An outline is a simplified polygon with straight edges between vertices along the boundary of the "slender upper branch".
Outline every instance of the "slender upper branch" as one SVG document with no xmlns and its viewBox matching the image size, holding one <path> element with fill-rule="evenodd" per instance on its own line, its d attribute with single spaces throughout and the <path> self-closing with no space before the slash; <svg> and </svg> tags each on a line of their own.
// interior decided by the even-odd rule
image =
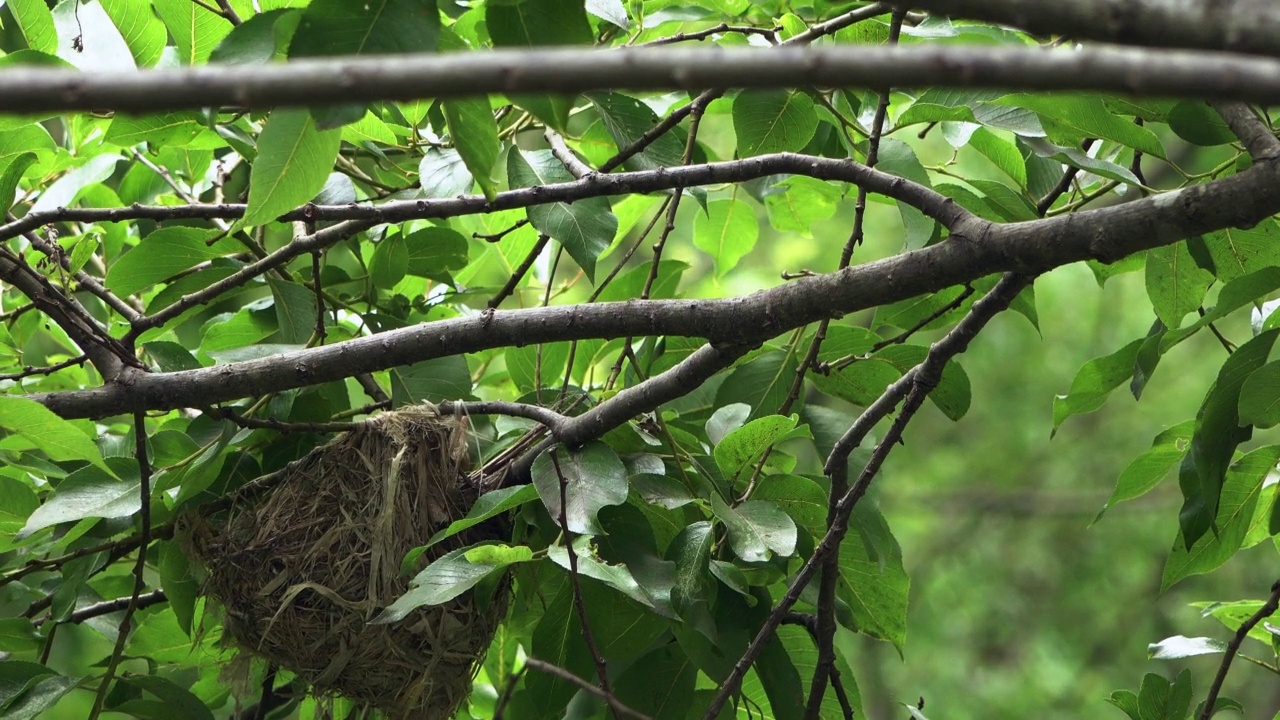
<svg viewBox="0 0 1280 720">
<path fill-rule="evenodd" d="M 0 74 L 0 112 L 42 112 L 110 110 L 142 113 L 219 106 L 259 108 L 431 97 L 444 98 L 500 93 L 541 92 L 572 94 L 596 90 L 698 90 L 711 88 L 820 86 L 877 89 L 928 86 L 1110 91 L 1142 95 L 1246 100 L 1270 104 L 1280 103 L 1280 60 L 1226 53 L 1114 48 L 1059 49 L 946 45 L 882 46 L 853 45 L 828 47 L 595 49 L 508 50 L 312 60 L 255 66 L 205 66 L 112 74 L 32 67 L 13 67 Z M 1071 4 L 1035 2 L 1037 8 Z"/>
</svg>

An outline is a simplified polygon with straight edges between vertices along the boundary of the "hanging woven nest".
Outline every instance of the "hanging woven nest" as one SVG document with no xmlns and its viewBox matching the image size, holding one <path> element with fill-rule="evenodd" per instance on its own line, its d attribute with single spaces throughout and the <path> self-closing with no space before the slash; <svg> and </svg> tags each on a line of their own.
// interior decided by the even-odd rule
<svg viewBox="0 0 1280 720">
<path fill-rule="evenodd" d="M 377 626 L 368 622 L 406 591 L 411 574 L 400 573 L 404 554 L 467 513 L 476 496 L 466 477 L 466 433 L 457 420 L 439 415 L 431 406 L 420 406 L 382 414 L 308 454 L 265 488 L 238 500 L 222 520 L 192 522 L 190 547 L 209 572 L 204 591 L 224 608 L 223 633 L 235 647 L 293 672 L 319 695 L 338 694 L 367 703 L 394 718 L 448 719 L 470 693 L 474 665 L 488 647 L 506 608 L 506 588 L 500 588 L 494 597 L 477 598 L 469 592 L 446 604 L 420 608 L 398 623 Z M 492 523 L 473 528 L 431 548 L 424 561 L 502 533 L 503 528 Z"/>
</svg>

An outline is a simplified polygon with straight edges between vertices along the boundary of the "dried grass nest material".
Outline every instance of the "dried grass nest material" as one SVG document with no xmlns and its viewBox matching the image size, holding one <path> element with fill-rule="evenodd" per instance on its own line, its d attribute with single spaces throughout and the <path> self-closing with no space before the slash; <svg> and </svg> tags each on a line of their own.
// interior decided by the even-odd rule
<svg viewBox="0 0 1280 720">
<path fill-rule="evenodd" d="M 406 590 L 409 578 L 399 573 L 403 555 L 467 512 L 476 496 L 466 477 L 466 432 L 456 419 L 441 416 L 427 405 L 382 414 L 317 449 L 290 467 L 279 481 L 250 499 L 239 500 L 222 522 L 198 523 L 192 534 L 192 549 L 209 571 L 204 590 L 224 608 L 223 633 L 236 647 L 292 671 L 318 694 L 338 694 L 368 703 L 395 718 L 448 719 L 470 693 L 474 665 L 487 649 L 506 608 L 505 588 L 481 603 L 470 592 L 444 605 L 420 608 L 399 623 L 375 626 L 367 623 Z M 464 532 L 430 549 L 428 559 L 502 533 L 492 524 Z"/>
</svg>

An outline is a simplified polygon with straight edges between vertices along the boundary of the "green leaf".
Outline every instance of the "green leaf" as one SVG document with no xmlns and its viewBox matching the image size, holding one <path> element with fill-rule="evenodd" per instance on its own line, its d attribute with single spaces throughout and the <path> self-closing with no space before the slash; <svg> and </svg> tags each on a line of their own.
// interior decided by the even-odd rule
<svg viewBox="0 0 1280 720">
<path fill-rule="evenodd" d="M 1263 366 L 1248 376 L 1241 388 L 1239 402 L 1239 416 L 1241 424 L 1251 424 L 1259 428 L 1268 428 L 1280 424 L 1280 361 L 1274 361 Z"/>
<path fill-rule="evenodd" d="M 298 109 L 279 109 L 272 112 L 258 140 L 258 156 L 251 169 L 249 197 L 244 222 L 249 225 L 260 225 L 273 221 L 279 216 L 312 199 L 324 186 L 339 148 L 341 135 L 339 130 L 319 130 L 309 112 Z"/>
<path fill-rule="evenodd" d="M 56 54 L 58 49 L 58 39 L 52 14 L 44 0 L 8 0 L 7 5 L 14 17 L 30 49 L 52 55 Z"/>
<path fill-rule="evenodd" d="M 932 187 L 928 175 L 911 146 L 893 138 L 885 138 L 881 141 L 877 169 L 911 180 L 927 187 Z M 905 243 L 909 248 L 923 247 L 933 235 L 936 223 L 917 209 L 905 203 L 896 202 L 906 232 Z"/>
<path fill-rule="evenodd" d="M 593 35 L 582 0 L 540 0 L 536 2 L 485 3 L 485 25 L 495 47 L 564 46 L 592 43 Z M 528 110 L 543 122 L 560 131 L 565 130 L 572 105 L 572 99 L 556 95 L 518 95 L 511 98 L 514 103 Z"/>
<path fill-rule="evenodd" d="M 767 351 L 750 361 L 735 368 L 716 391 L 714 405 L 720 407 L 735 403 L 744 403 L 751 407 L 753 418 L 775 413 L 789 392 L 795 376 L 797 362 L 794 356 L 783 351 Z M 798 410 L 800 403 L 794 409 Z"/>
<path fill-rule="evenodd" d="M 67 477 L 41 507 L 34 511 L 19 534 L 19 538 L 27 537 L 43 528 L 87 518 L 113 518 L 128 517 L 140 509 L 140 482 L 135 464 L 120 458 L 111 458 L 117 474 L 123 474 L 127 479 L 121 480 L 94 466 L 82 468 Z"/>
<path fill-rule="evenodd" d="M 1280 227 L 1274 221 L 1265 221 L 1250 229 L 1228 228 L 1206 235 L 1202 239 L 1213 261 L 1213 273 L 1221 282 L 1228 282 L 1249 273 L 1280 264 L 1272 250 L 1280 239 Z"/>
<path fill-rule="evenodd" d="M 164 677 L 153 675 L 131 675 L 120 678 L 120 682 L 127 684 L 144 691 L 159 699 L 163 704 L 165 711 L 175 717 L 188 718 L 192 720 L 213 720 L 213 714 L 201 699 L 185 688 Z M 129 713 L 128 705 L 139 700 L 132 700 L 111 709 L 116 712 Z"/>
<path fill-rule="evenodd" d="M 446 198 L 468 193 L 472 188 L 474 179 L 458 151 L 454 149 L 439 149 L 431 148 L 425 153 L 419 165 L 419 177 L 424 195 L 429 198 Z"/>
<path fill-rule="evenodd" d="M 1225 361 L 1214 384 L 1209 391 L 1197 415 L 1195 431 L 1188 454 L 1182 462 L 1179 477 L 1184 503 L 1179 518 L 1185 544 L 1189 549 L 1208 531 L 1218 513 L 1218 503 L 1228 465 L 1238 445 L 1251 437 L 1252 427 L 1241 426 L 1238 409 L 1241 390 L 1248 377 L 1265 363 L 1280 330 L 1271 330 L 1257 336 L 1239 347 Z"/>
<path fill-rule="evenodd" d="M 163 53 L 167 38 L 167 34 L 164 23 L 152 12 L 149 4 L 137 2 L 133 0 L 100 0 L 102 7 L 120 33 L 139 67 L 150 67 L 158 62 Z"/>
<path fill-rule="evenodd" d="M 689 715 L 698 669 L 678 644 L 667 644 L 652 651 L 635 661 L 630 670 L 622 674 L 613 687 L 615 696 L 625 705 L 656 720 L 685 720 Z"/>
<path fill-rule="evenodd" d="M 1260 301 L 1268 294 L 1280 287 L 1280 267 L 1267 267 L 1236 278 L 1225 284 L 1218 293 L 1217 304 L 1192 324 L 1167 333 L 1161 343 L 1160 350 L 1163 353 L 1194 333 L 1234 311 L 1252 303 Z"/>
<path fill-rule="evenodd" d="M 852 630 L 877 638 L 889 641 L 902 653 L 905 640 L 909 580 L 902 565 L 901 551 L 884 518 L 878 511 L 864 502 L 855 507 L 849 526 L 859 530 L 847 534 L 840 546 L 840 571 L 839 594 L 849 605 L 857 624 Z"/>
<path fill-rule="evenodd" d="M 276 9 L 255 15 L 234 28 L 229 34 L 225 36 L 210 56 L 210 62 L 245 65 L 261 65 L 277 60 L 282 60 L 302 17 L 302 13 L 293 9 Z"/>
<path fill-rule="evenodd" d="M 1204 146 L 1226 145 L 1237 141 L 1237 137 L 1226 124 L 1222 117 L 1204 101 L 1183 101 L 1176 104 L 1168 113 L 1167 122 L 1170 128 L 1181 138 L 1195 145 Z"/>
<path fill-rule="evenodd" d="M 1109 355 L 1088 361 L 1080 369 L 1073 380 L 1068 394 L 1055 396 L 1053 403 L 1053 433 L 1057 430 L 1065 420 L 1073 415 L 1089 413 L 1098 409 L 1105 403 L 1111 392 L 1132 377 L 1137 356 L 1144 340 L 1139 338 Z"/>
<path fill-rule="evenodd" d="M 1185 577 L 1209 572 L 1221 566 L 1239 550 L 1252 523 L 1266 477 L 1280 459 L 1280 446 L 1272 445 L 1255 450 L 1247 454 L 1229 468 L 1223 481 L 1214 524 L 1217 532 L 1203 534 L 1192 543 L 1188 543 L 1181 534 L 1175 541 L 1164 570 L 1162 581 L 1162 591 Z"/>
<path fill-rule="evenodd" d="M 508 565 L 532 560 L 532 553 L 526 548 L 509 548 L 503 545 L 498 547 L 513 551 L 478 554 L 467 548 L 460 548 L 449 552 L 434 561 L 414 577 L 407 592 L 386 608 L 370 622 L 374 624 L 388 624 L 399 622 L 414 610 L 425 605 L 438 605 L 457 597 L 473 587 L 486 578 L 504 571 Z M 477 558 L 478 562 L 468 558 L 468 553 Z"/>
<path fill-rule="evenodd" d="M 454 521 L 446 528 L 437 533 L 431 538 L 426 547 L 429 547 L 462 531 L 504 514 L 538 498 L 536 487 L 531 484 L 524 484 L 500 489 L 488 492 L 479 497 L 464 518 Z"/>
<path fill-rule="evenodd" d="M 55 706 L 61 698 L 77 687 L 82 680 L 64 676 L 48 671 L 48 673 L 37 677 L 23 687 L 23 691 L 5 703 L 0 702 L 6 720 L 34 720 L 47 710 Z M 0 683 L 7 674 L 6 667 L 23 661 L 5 660 L 0 662 Z M 37 665 L 34 663 L 22 663 L 26 665 Z"/>
<path fill-rule="evenodd" d="M 215 257 L 225 254 L 224 250 L 217 245 L 211 246 L 206 242 L 214 236 L 215 231 L 189 227 L 173 226 L 158 229 L 145 237 L 130 251 L 111 264 L 106 279 L 107 287 L 120 295 L 134 294 Z"/>
<path fill-rule="evenodd" d="M 967 412 L 971 402 L 971 385 L 967 374 L 957 360 L 953 359 L 945 365 L 939 383 L 929 394 L 930 399 L 950 420 L 959 421 Z M 922 345 L 901 344 L 888 346 L 877 353 L 875 358 L 893 364 L 900 376 L 924 361 L 929 350 Z"/>
<path fill-rule="evenodd" d="M 587 12 L 624 30 L 629 29 L 629 20 L 622 0 L 586 0 L 585 7 Z"/>
<path fill-rule="evenodd" d="M 773 502 L 783 509 L 798 525 L 810 533 L 815 539 L 825 534 L 828 513 L 826 492 L 813 481 L 807 478 L 793 475 L 770 475 L 761 479 L 752 495 L 752 499 Z"/>
<path fill-rule="evenodd" d="M 1040 138 L 1019 138 L 1019 142 L 1034 153 L 1026 156 L 1027 167 L 1031 167 L 1033 160 L 1053 160 L 1091 173 L 1103 178 L 1133 185 L 1138 185 L 1142 183 L 1129 169 L 1109 161 L 1095 158 L 1077 148 L 1060 146 Z M 1059 167 L 1054 163 L 1054 168 Z"/>
<path fill-rule="evenodd" d="M 1159 158 L 1165 158 L 1164 148 L 1156 136 L 1149 130 L 1134 124 L 1131 120 L 1117 116 L 1108 111 L 1101 97 L 1084 95 L 1057 95 L 1051 96 L 1009 95 L 997 102 L 1033 110 L 1040 116 L 1051 137 L 1067 135 L 1072 139 L 1090 137 L 1110 140 Z"/>
<path fill-rule="evenodd" d="M 229 21 L 206 7 L 188 0 L 155 0 L 151 3 L 176 43 L 179 61 L 187 66 L 206 63 L 212 52 L 233 27 Z"/>
<path fill-rule="evenodd" d="M 980 153 L 1011 178 L 1021 187 L 1025 188 L 1027 184 L 1027 176 L 1026 165 L 1016 144 L 983 127 L 976 130 L 970 138 L 969 146 Z"/>
<path fill-rule="evenodd" d="M 501 149 L 498 136 L 497 126 L 488 97 L 444 100 L 441 107 L 447 123 L 448 130 L 457 151 L 488 200 L 496 198 L 497 186 L 491 177 L 491 172 Z"/>
<path fill-rule="evenodd" d="M 752 666 L 758 676 L 768 699 L 773 718 L 777 720 L 802 720 L 805 712 L 805 686 L 802 682 L 800 673 L 788 652 L 788 648 L 780 636 L 767 644 L 757 657 Z M 812 644 L 811 639 L 799 639 L 799 644 Z M 828 695 L 832 691 L 828 687 Z"/>
<path fill-rule="evenodd" d="M 792 176 L 774 186 L 782 191 L 766 196 L 765 203 L 770 223 L 777 230 L 795 232 L 811 238 L 811 226 L 816 222 L 828 219 L 834 215 L 842 193 L 840 187 L 835 184 L 803 176 Z"/>
<path fill-rule="evenodd" d="M 456 355 L 424 361 L 394 368 L 390 371 L 393 405 L 397 407 L 424 402 L 437 402 L 470 398 L 472 389 L 471 374 L 464 355 Z"/>
<path fill-rule="evenodd" d="M 566 501 L 564 512 L 568 530 L 576 534 L 599 535 L 604 533 L 598 524 L 597 516 L 602 508 L 625 503 L 628 495 L 627 472 L 621 461 L 610 447 L 600 442 L 594 442 L 573 451 L 556 451 L 556 463 L 552 461 L 551 449 L 542 453 L 535 460 L 531 469 L 533 483 L 554 522 L 559 524 L 561 517 L 561 477 L 557 472 L 557 466 L 563 478 Z"/>
<path fill-rule="evenodd" d="M 389 236 L 377 244 L 369 264 L 369 276 L 375 287 L 386 290 L 390 290 L 406 276 L 408 270 L 409 252 L 403 234 L 396 233 Z"/>
<path fill-rule="evenodd" d="M 1189 420 L 1168 429 L 1156 436 L 1151 448 L 1136 457 L 1120 474 L 1115 488 L 1104 510 L 1124 501 L 1139 497 L 1154 488 L 1185 457 L 1194 428 L 1194 421 Z"/>
<path fill-rule="evenodd" d="M 715 538 L 712 529 L 712 523 L 704 520 L 686 525 L 672 542 L 667 551 L 667 559 L 675 563 L 675 578 L 671 593 L 672 604 L 677 613 L 688 622 L 701 615 L 705 615 L 713 587 L 709 572 L 709 561 Z"/>
<path fill-rule="evenodd" d="M 372 55 L 427 52 L 435 50 L 440 29 L 440 17 L 435 0 L 379 0 L 363 3 L 346 0 L 312 0 L 306 7 L 289 49 L 289 58 L 343 55 Z"/>
<path fill-rule="evenodd" d="M 12 396 L 0 396 L 0 428 L 22 436 L 54 461 L 85 461 L 108 473 L 112 472 L 104 462 L 102 455 L 94 441 L 73 424 L 63 419 L 37 402 L 24 398 Z"/>
<path fill-rule="evenodd" d="M 316 328 L 317 312 L 315 293 L 301 285 L 270 276 L 267 280 L 272 292 L 278 328 L 280 333 L 280 341 L 286 344 L 304 345 L 311 338 Z"/>
<path fill-rule="evenodd" d="M 0 531 L 12 534 L 18 532 L 25 524 L 30 515 L 40 506 L 39 500 L 32 489 L 26 484 L 18 480 L 5 476 L 0 476 Z"/>
<path fill-rule="evenodd" d="M 1146 284 L 1148 295 L 1158 316 L 1167 328 L 1178 329 L 1186 314 L 1195 311 L 1200 305 L 1209 286 L 1214 278 L 1212 273 L 1200 267 L 1190 253 L 1186 241 L 1148 250 L 1146 266 Z"/>
<path fill-rule="evenodd" d="M 0 214 L 6 213 L 12 208 L 19 183 L 26 171 L 37 159 L 37 154 L 29 152 L 25 152 L 12 158 L 0 174 Z"/>
<path fill-rule="evenodd" d="M 598 112 L 604 127 L 612 138 L 618 151 L 631 146 L 660 121 L 657 115 L 647 104 L 633 97 L 612 92 L 597 92 L 586 95 Z M 656 138 L 653 142 L 624 162 L 623 167 L 628 170 L 653 170 L 658 168 L 679 166 L 683 161 L 684 147 L 673 133 L 664 133 Z"/>
<path fill-rule="evenodd" d="M 407 251 L 406 269 L 409 275 L 434 279 L 447 278 L 449 272 L 465 268 L 468 261 L 468 244 L 466 238 L 456 231 L 448 228 L 429 227 L 418 230 L 404 236 L 404 244 Z"/>
<path fill-rule="evenodd" d="M 797 538 L 796 524 L 778 505 L 770 501 L 750 500 L 733 507 L 728 506 L 716 495 L 711 496 L 713 514 L 728 528 L 730 544 L 736 555 L 748 562 L 766 562 L 773 552 L 784 558 L 794 554 Z"/>
<path fill-rule="evenodd" d="M 611 245 L 618 228 L 618 221 L 605 198 L 589 198 L 570 203 L 555 203 L 530 207 L 527 211 L 528 220 L 534 228 L 558 241 L 585 272 L 589 280 L 593 280 L 596 260 Z M 508 177 L 512 186 L 524 188 L 573 181 L 573 177 L 554 156 L 550 151 L 523 152 L 513 148 L 508 157 Z"/>
<path fill-rule="evenodd" d="M 757 419 L 728 433 L 715 447 L 714 456 L 717 463 L 726 479 L 735 479 L 748 468 L 768 449 L 785 438 L 794 436 L 791 431 L 795 429 L 798 421 L 798 416 L 794 415 L 788 417 L 772 415 Z"/>
<path fill-rule="evenodd" d="M 639 584 L 626 564 L 612 564 L 601 560 L 595 556 L 591 536 L 579 536 L 574 540 L 576 569 L 581 576 L 598 580 L 651 610 L 656 608 L 655 599 Z M 568 571 L 572 568 L 567 549 L 562 545 L 553 545 L 547 548 L 547 557 L 555 563 Z"/>
<path fill-rule="evenodd" d="M 142 348 L 162 372 L 169 372 L 195 369 L 201 367 L 201 363 L 193 357 L 189 351 L 180 344 L 167 341 L 157 341 L 142 344 Z"/>
<path fill-rule="evenodd" d="M 174 541 L 165 541 L 160 544 L 158 567 L 161 587 L 164 591 L 170 608 L 184 632 L 191 634 L 196 600 L 199 592 L 199 584 L 192 574 L 187 557 Z"/>
<path fill-rule="evenodd" d="M 732 108 L 733 123 L 738 143 L 738 154 L 743 157 L 789 151 L 797 152 L 803 149 L 813 137 L 818 123 L 814 102 L 808 94 L 797 90 L 762 90 L 743 90 L 734 98 Z"/>
<path fill-rule="evenodd" d="M 169 144 L 182 145 L 194 138 L 204 130 L 201 115 L 193 110 L 160 114 L 140 115 L 117 114 L 111 123 L 106 135 L 106 141 L 125 147 L 133 146 L 145 142 L 157 147 Z"/>
<path fill-rule="evenodd" d="M 695 247 L 714 257 L 718 276 L 722 277 L 735 267 L 741 259 L 754 248 L 759 232 L 758 222 L 753 207 L 741 200 L 733 198 L 711 201 L 707 206 L 707 212 L 696 214 L 693 225 Z"/>
</svg>

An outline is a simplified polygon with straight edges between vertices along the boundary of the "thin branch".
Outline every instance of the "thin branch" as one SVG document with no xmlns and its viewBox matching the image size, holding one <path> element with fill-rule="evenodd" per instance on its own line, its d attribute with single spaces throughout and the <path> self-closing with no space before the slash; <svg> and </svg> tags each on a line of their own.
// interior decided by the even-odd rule
<svg viewBox="0 0 1280 720">
<path fill-rule="evenodd" d="M 596 171 L 582 161 L 566 143 L 564 137 L 548 126 L 544 131 L 544 137 L 550 145 L 552 153 L 576 179 L 580 179 Z"/>
<path fill-rule="evenodd" d="M 335 433 L 352 431 L 359 427 L 359 423 L 337 422 L 286 422 L 270 419 L 246 417 L 228 408 L 212 407 L 205 407 L 201 411 L 212 417 L 230 422 L 242 428 L 255 429 L 268 429 L 284 433 L 301 432 Z"/>
<path fill-rule="evenodd" d="M 64 369 L 75 366 L 83 366 L 88 359 L 86 354 L 81 355 L 47 366 L 24 366 L 22 370 L 14 373 L 0 374 L 0 380 L 6 380 L 13 381 L 38 375 L 49 375 Z"/>
<path fill-rule="evenodd" d="M 550 240 L 550 236 L 545 234 L 539 234 L 536 242 L 522 261 L 512 272 L 506 283 L 487 303 L 487 308 L 496 309 L 504 301 L 513 294 L 532 266 L 545 249 Z"/>
<path fill-rule="evenodd" d="M 1068 191 L 1080 171 L 1078 166 L 1068 166 L 1057 184 L 1043 197 L 1036 202 L 1037 215 L 1044 217 L 1048 211 L 1058 199 Z M 1086 139 L 1084 143 L 1083 150 L 1087 153 L 1094 140 Z"/>
<path fill-rule="evenodd" d="M 1245 639 L 1256 625 L 1275 614 L 1280 606 L 1280 580 L 1273 584 L 1269 598 L 1260 609 L 1243 622 L 1229 642 L 1218 670 L 1210 687 L 1198 720 L 1208 720 L 1212 717 L 1217 700 L 1233 661 Z"/>
<path fill-rule="evenodd" d="M 63 623 L 78 624 L 92 618 L 98 617 L 127 609 L 134 600 L 134 595 L 99 602 L 73 611 Z M 156 589 L 136 597 L 135 610 L 139 610 L 168 601 L 163 589 Z M 44 619 L 40 619 L 32 622 L 37 627 L 45 623 Z"/>
<path fill-rule="evenodd" d="M 20 113 L 109 110 L 142 113 L 223 106 L 254 109 L 424 98 L 447 99 L 495 94 L 536 93 L 574 94 L 602 90 L 701 90 L 715 88 L 843 87 L 882 90 L 889 87 L 1016 88 L 1026 91 L 1108 91 L 1143 96 L 1242 100 L 1267 105 L 1280 103 L 1280 59 L 1217 52 L 1094 47 L 1061 49 L 1015 46 L 917 45 L 906 46 L 842 45 L 804 48 L 793 43 L 777 48 L 538 49 L 348 57 L 259 65 L 214 65 L 105 74 L 28 66 L 9 68 L 0 78 L 0 113 Z"/>
<path fill-rule="evenodd" d="M 698 31 L 680 32 L 668 37 L 659 38 L 648 42 L 631 45 L 636 48 L 676 44 L 681 42 L 706 40 L 720 34 L 732 33 L 747 36 L 756 35 L 774 43 L 779 27 L 764 28 L 752 26 L 739 26 L 731 25 L 726 22 L 722 22 L 714 26 Z"/>
<path fill-rule="evenodd" d="M 829 554 L 823 566 L 819 582 L 815 640 L 818 652 L 811 681 L 805 720 L 818 720 L 829 677 L 836 672 L 834 651 L 836 586 L 839 575 L 839 548 L 838 543 Z M 830 321 L 824 318 L 820 323 L 804 361 L 797 370 L 795 383 L 779 414 L 788 414 L 793 402 L 799 396 L 800 385 L 807 371 L 815 365 Z M 849 267 L 855 248 L 863 242 L 867 195 L 865 188 L 859 188 L 855 209 L 854 227 L 841 253 L 839 269 Z M 890 93 L 888 88 L 881 93 L 869 134 L 866 165 L 874 168 L 878 161 L 879 148 L 890 101 Z M 836 523 L 838 512 L 836 501 L 847 489 L 832 475 L 827 523 L 831 528 Z M 888 42 L 893 45 L 899 41 L 905 10 L 895 10 L 892 18 Z M 763 460 L 756 470 L 758 474 L 763 467 Z"/>
<path fill-rule="evenodd" d="M 589 682 L 560 667 L 533 657 L 528 657 L 525 661 L 525 666 L 539 671 L 570 683 L 607 702 L 609 699 L 600 688 Z M 613 698 L 615 704 L 611 704 L 619 713 L 638 720 L 652 720 L 649 716 L 634 710 Z"/>
<path fill-rule="evenodd" d="M 847 530 L 849 517 L 891 451 L 900 440 L 906 425 L 940 378 L 943 367 L 953 357 L 966 349 L 969 343 L 991 318 L 1008 306 L 1030 279 L 1024 276 L 1006 275 L 987 295 L 975 302 L 968 315 L 931 348 L 924 361 L 907 372 L 901 379 L 890 386 L 862 415 L 837 443 L 826 463 L 824 471 L 832 480 L 833 485 L 842 477 L 847 478 L 849 455 L 873 425 L 888 414 L 905 397 L 902 410 L 876 447 L 857 481 L 837 502 L 835 517 L 810 557 L 793 579 L 787 591 L 774 607 L 766 621 L 721 685 L 703 716 L 704 720 L 715 719 L 730 696 L 737 692 L 748 669 L 763 650 L 817 571 L 838 546 Z"/>
<path fill-rule="evenodd" d="M 573 546 L 574 535 L 568 526 L 567 516 L 568 490 L 568 481 L 561 468 L 556 450 L 552 447 L 549 456 L 558 479 L 560 504 L 558 521 L 560 525 L 568 558 L 571 584 L 575 611 L 578 617 L 583 640 L 591 655 L 597 674 L 601 693 L 615 718 L 622 713 L 618 708 L 619 702 L 613 694 L 609 680 L 606 662 L 600 651 L 590 627 L 587 613 L 582 596 L 578 567 L 577 556 Z"/>
<path fill-rule="evenodd" d="M 137 610 L 146 585 L 145 570 L 147 549 L 151 541 L 151 522 L 150 503 L 151 469 L 147 453 L 146 413 L 138 412 L 134 414 L 135 455 L 139 470 L 140 521 L 141 526 L 137 560 L 134 569 L 135 581 L 133 591 L 121 620 L 115 646 L 96 694 L 89 716 L 90 720 L 96 720 L 102 711 L 106 697 L 129 636 L 133 616 Z"/>
</svg>

